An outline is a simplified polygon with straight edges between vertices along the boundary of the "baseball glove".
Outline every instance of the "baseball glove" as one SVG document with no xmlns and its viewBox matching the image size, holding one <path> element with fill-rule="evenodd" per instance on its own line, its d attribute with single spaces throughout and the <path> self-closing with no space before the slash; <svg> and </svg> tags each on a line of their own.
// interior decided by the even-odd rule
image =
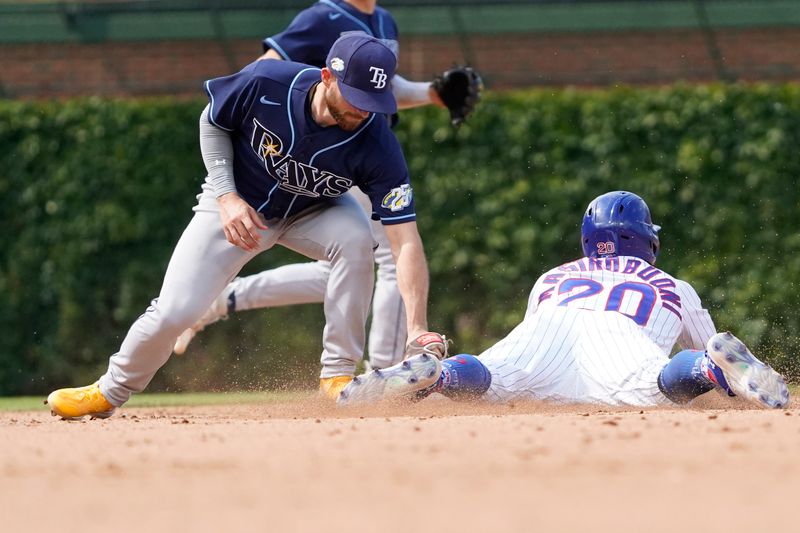
<svg viewBox="0 0 800 533">
<path fill-rule="evenodd" d="M 435 77 L 432 83 L 433 88 L 447 108 L 451 118 L 451 122 L 454 127 L 458 127 L 475 108 L 479 101 L 483 90 L 483 83 L 481 77 L 473 68 L 466 66 L 454 65 L 454 67 Z"/>
<path fill-rule="evenodd" d="M 412 341 L 406 346 L 403 356 L 404 360 L 414 356 L 419 355 L 424 353 L 435 357 L 440 360 L 446 358 L 448 354 L 448 346 L 449 340 L 443 335 L 433 332 L 426 332 Z"/>
</svg>

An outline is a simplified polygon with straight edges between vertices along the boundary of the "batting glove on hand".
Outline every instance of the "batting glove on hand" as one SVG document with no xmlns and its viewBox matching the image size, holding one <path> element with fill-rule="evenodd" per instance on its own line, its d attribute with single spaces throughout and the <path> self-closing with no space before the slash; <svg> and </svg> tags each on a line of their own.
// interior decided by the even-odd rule
<svg viewBox="0 0 800 533">
<path fill-rule="evenodd" d="M 403 356 L 404 360 L 417 355 L 423 354 L 427 354 L 441 360 L 447 357 L 449 340 L 443 335 L 433 332 L 427 332 L 418 336 L 406 346 Z"/>
<path fill-rule="evenodd" d="M 435 77 L 431 85 L 450 113 L 451 122 L 454 127 L 458 127 L 475 108 L 479 101 L 483 90 L 483 83 L 481 77 L 473 68 L 466 66 L 454 65 L 454 67 Z"/>
</svg>

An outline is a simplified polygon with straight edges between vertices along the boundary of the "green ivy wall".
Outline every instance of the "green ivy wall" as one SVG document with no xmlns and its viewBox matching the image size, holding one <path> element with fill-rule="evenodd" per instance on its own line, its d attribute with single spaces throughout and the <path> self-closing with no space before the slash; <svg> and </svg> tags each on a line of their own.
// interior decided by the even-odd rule
<svg viewBox="0 0 800 533">
<path fill-rule="evenodd" d="M 798 375 L 800 252 L 800 87 L 734 85 L 598 91 L 529 91 L 488 97 L 467 126 L 454 131 L 438 108 L 404 112 L 397 130 L 411 169 L 419 220 L 431 268 L 431 326 L 454 337 L 456 351 L 478 352 L 505 334 L 522 318 L 529 288 L 543 270 L 579 255 L 579 224 L 589 200 L 608 190 L 627 189 L 644 196 L 663 231 L 659 267 L 694 284 L 720 329 L 730 329 L 771 362 L 794 376 Z M 83 100 L 41 103 L 0 102 L 0 395 L 43 393 L 54 387 L 88 383 L 97 377 L 135 319 L 157 293 L 173 246 L 189 218 L 203 175 L 197 140 L 197 120 L 204 101 L 154 100 L 127 101 Z M 201 333 L 186 355 L 170 361 L 151 386 L 151 390 L 248 389 L 312 384 L 317 375 L 322 321 L 321 305 L 245 312 Z M 273 250 L 247 266 L 244 274 L 302 258 L 284 250 Z"/>
</svg>

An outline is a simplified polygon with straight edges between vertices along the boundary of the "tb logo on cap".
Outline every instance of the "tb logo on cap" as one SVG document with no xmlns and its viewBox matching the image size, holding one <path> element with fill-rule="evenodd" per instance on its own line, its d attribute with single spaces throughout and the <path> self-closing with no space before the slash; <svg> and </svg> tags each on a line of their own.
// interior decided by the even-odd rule
<svg viewBox="0 0 800 533">
<path fill-rule="evenodd" d="M 374 74 L 371 81 L 376 89 L 381 89 L 385 87 L 388 76 L 385 72 L 383 68 L 371 66 L 369 70 Z"/>
</svg>

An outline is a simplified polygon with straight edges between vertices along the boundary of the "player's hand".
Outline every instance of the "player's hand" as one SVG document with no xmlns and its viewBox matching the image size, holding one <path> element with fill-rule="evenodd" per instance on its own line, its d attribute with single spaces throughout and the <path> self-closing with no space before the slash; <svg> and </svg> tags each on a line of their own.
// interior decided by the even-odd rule
<svg viewBox="0 0 800 533">
<path fill-rule="evenodd" d="M 220 205 L 220 216 L 224 232 L 228 242 L 245 250 L 252 251 L 257 249 L 261 238 L 258 229 L 264 230 L 269 229 L 263 223 L 255 210 L 234 191 L 221 196 L 217 199 Z"/>
<path fill-rule="evenodd" d="M 418 335 L 411 340 L 406 347 L 403 356 L 404 360 L 417 355 L 424 353 L 431 355 L 441 360 L 447 357 L 449 340 L 443 335 L 433 332 L 425 332 Z"/>
</svg>

